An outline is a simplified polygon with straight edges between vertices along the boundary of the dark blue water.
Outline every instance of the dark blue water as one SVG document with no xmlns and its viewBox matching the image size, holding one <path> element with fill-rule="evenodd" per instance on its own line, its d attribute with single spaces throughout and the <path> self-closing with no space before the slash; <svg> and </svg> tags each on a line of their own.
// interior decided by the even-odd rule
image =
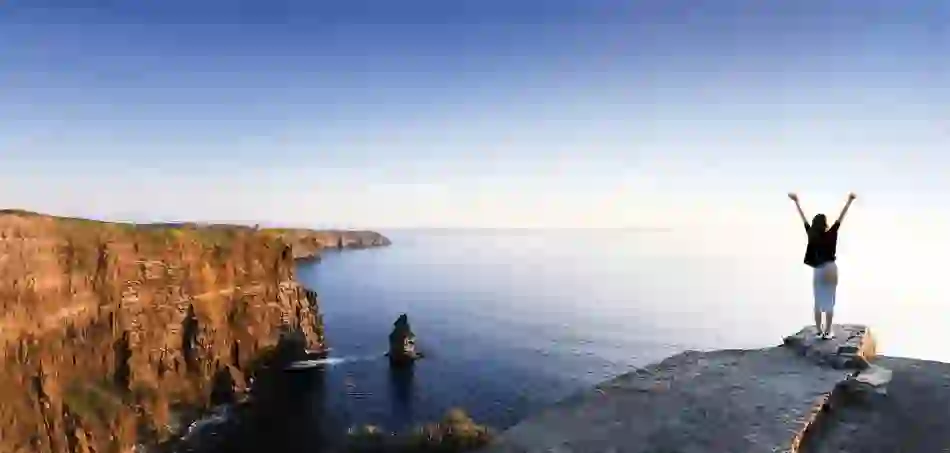
<svg viewBox="0 0 950 453">
<path fill-rule="evenodd" d="M 778 344 L 783 336 L 811 322 L 810 275 L 801 262 L 802 245 L 793 240 L 777 241 L 774 233 L 723 241 L 721 236 L 686 232 L 645 232 L 614 230 L 535 231 L 407 231 L 385 232 L 393 241 L 392 247 L 326 254 L 321 262 L 300 267 L 297 278 L 318 291 L 331 355 L 344 361 L 328 367 L 320 378 L 325 401 L 309 403 L 339 429 L 369 423 L 395 429 L 440 418 L 449 407 L 464 407 L 476 420 L 502 429 L 575 392 L 683 350 L 764 347 Z M 875 271 L 845 239 L 840 246 L 842 274 L 836 320 L 843 322 L 867 322 L 886 334 L 884 344 L 902 343 L 907 355 L 925 355 L 927 341 L 917 341 L 895 321 L 883 280 L 870 278 Z M 392 375 L 383 356 L 393 322 L 400 313 L 408 314 L 420 348 L 428 354 L 409 375 Z"/>
<path fill-rule="evenodd" d="M 341 426 L 375 424 L 398 430 L 414 423 L 437 420 L 451 407 L 464 407 L 476 420 L 503 429 L 544 406 L 597 383 L 682 350 L 718 346 L 748 346 L 767 338 L 767 344 L 778 343 L 779 333 L 744 335 L 732 316 L 712 314 L 724 288 L 711 288 L 704 301 L 691 300 L 717 279 L 703 279 L 700 268 L 723 270 L 714 257 L 681 256 L 655 244 L 670 240 L 669 233 L 622 232 L 550 232 L 407 231 L 387 233 L 394 242 L 392 247 L 326 254 L 320 263 L 303 265 L 297 278 L 319 292 L 327 339 L 334 356 L 345 361 L 327 367 L 324 378 L 326 411 Z M 393 320 L 407 312 L 421 348 L 427 355 L 409 375 L 393 376 L 383 355 Z M 689 265 L 690 280 L 681 282 L 674 280 Z M 724 328 L 709 328 L 718 319 L 725 322 Z"/>
</svg>

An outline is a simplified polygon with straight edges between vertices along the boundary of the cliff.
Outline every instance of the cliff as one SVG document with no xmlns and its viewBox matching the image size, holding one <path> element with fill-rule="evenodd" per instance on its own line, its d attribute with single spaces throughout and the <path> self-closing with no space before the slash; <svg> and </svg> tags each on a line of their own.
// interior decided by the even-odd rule
<svg viewBox="0 0 950 453">
<path fill-rule="evenodd" d="M 624 451 L 628 452 L 731 453 L 786 452 L 942 452 L 950 443 L 950 385 L 950 364 L 907 359 L 877 358 L 875 338 L 864 325 L 835 326 L 836 340 L 818 340 L 814 326 L 786 338 L 782 346 L 757 350 L 689 351 L 604 383 L 564 401 L 502 433 L 486 452 L 495 453 Z"/>
<path fill-rule="evenodd" d="M 349 249 L 358 249 L 391 245 L 391 240 L 377 232 L 365 230 L 318 230 L 299 228 L 262 228 L 240 225 L 214 224 L 201 224 L 188 222 L 178 223 L 156 223 L 140 225 L 141 227 L 162 229 L 175 228 L 185 228 L 215 230 L 234 230 L 257 231 L 274 238 L 279 239 L 291 246 L 294 259 L 300 260 L 319 259 L 321 250 L 326 249 L 338 250 Z"/>
<path fill-rule="evenodd" d="M 294 257 L 303 255 L 284 242 L 283 236 L 244 227 L 181 225 L 133 225 L 54 217 L 21 211 L 0 211 L 0 362 L 0 451 L 53 453 L 126 452 L 138 441 L 156 441 L 171 436 L 184 409 L 229 401 L 246 386 L 245 372 L 264 351 L 271 349 L 283 333 L 292 332 L 311 349 L 323 349 L 322 327 L 314 295 L 294 282 Z M 295 235 L 310 248 L 318 238 L 361 244 L 367 233 L 358 233 L 353 240 L 346 233 L 308 234 Z"/>
<path fill-rule="evenodd" d="M 279 238 L 291 246 L 294 258 L 299 260 L 314 259 L 319 259 L 321 249 L 356 249 L 374 247 L 387 246 L 391 244 L 390 240 L 377 232 L 369 231 L 351 231 L 333 230 L 321 231 L 306 229 L 272 228 L 261 231 Z"/>
</svg>

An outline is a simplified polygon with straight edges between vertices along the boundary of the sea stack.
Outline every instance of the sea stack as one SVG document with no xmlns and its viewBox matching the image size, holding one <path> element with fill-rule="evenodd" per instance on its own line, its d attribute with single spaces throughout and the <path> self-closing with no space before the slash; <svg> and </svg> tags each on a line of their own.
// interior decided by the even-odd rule
<svg viewBox="0 0 950 453">
<path fill-rule="evenodd" d="M 401 314 L 394 323 L 394 327 L 389 336 L 389 349 L 388 356 L 392 365 L 401 366 L 411 364 L 422 356 L 415 348 L 415 336 L 412 331 L 406 314 Z"/>
</svg>

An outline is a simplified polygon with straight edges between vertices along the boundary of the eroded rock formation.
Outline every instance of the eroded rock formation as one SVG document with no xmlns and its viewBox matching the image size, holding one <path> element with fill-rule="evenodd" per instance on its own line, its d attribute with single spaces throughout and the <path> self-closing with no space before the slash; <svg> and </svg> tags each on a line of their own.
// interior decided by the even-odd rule
<svg viewBox="0 0 950 453">
<path fill-rule="evenodd" d="M 415 348 L 415 335 L 413 333 L 406 314 L 401 314 L 394 323 L 394 327 L 389 336 L 389 347 L 388 356 L 392 364 L 397 365 L 405 365 L 410 364 L 422 356 Z"/>
<path fill-rule="evenodd" d="M 322 327 L 313 296 L 294 282 L 294 250 L 275 235 L 249 228 L 178 226 L 137 226 L 52 217 L 17 211 L 0 211 L 0 451 L 11 453 L 32 452 L 48 453 L 127 452 L 135 442 L 155 441 L 168 437 L 181 422 L 176 415 L 187 409 L 236 400 L 246 388 L 245 370 L 263 351 L 273 347 L 282 331 L 292 331 L 312 349 L 323 348 Z"/>
</svg>

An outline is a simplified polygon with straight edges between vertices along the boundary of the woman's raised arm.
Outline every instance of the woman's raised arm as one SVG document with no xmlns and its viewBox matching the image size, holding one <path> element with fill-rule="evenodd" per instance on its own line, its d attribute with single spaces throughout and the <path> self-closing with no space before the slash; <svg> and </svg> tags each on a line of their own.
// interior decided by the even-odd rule
<svg viewBox="0 0 950 453">
<path fill-rule="evenodd" d="M 795 204 L 796 208 L 805 227 L 806 231 L 809 229 L 809 224 L 807 218 L 804 213 L 800 205 L 799 199 L 796 193 L 789 193 L 788 196 Z"/>
<path fill-rule="evenodd" d="M 852 192 L 853 193 L 849 193 L 846 203 L 841 212 L 836 222 L 834 223 L 840 224 L 845 217 L 852 203 L 856 198 L 856 194 Z"/>
</svg>

